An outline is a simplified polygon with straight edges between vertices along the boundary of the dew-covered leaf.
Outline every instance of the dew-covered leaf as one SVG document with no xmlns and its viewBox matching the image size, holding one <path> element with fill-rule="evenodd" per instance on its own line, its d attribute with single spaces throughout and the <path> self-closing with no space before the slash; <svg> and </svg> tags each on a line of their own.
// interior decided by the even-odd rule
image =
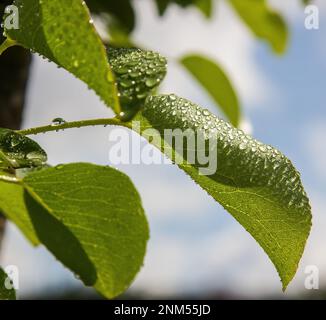
<svg viewBox="0 0 326 320">
<path fill-rule="evenodd" d="M 278 13 L 272 10 L 268 5 L 268 1 L 264 0 L 229 0 L 234 9 L 246 24 L 256 36 L 268 42 L 273 49 L 277 53 L 282 53 L 285 51 L 288 37 L 288 32 L 286 24 L 282 16 Z"/>
<path fill-rule="evenodd" d="M 141 123 L 143 133 L 146 137 L 146 128 L 156 128 L 162 136 L 165 129 L 180 130 L 192 129 L 197 135 L 201 133 L 206 139 L 211 138 L 216 145 L 210 149 L 210 160 L 216 159 L 217 169 L 209 175 L 200 174 L 205 166 L 199 163 L 198 144 L 196 148 L 196 161 L 191 162 L 186 159 L 177 165 L 182 169 L 228 211 L 256 240 L 268 255 L 274 264 L 279 274 L 285 289 L 297 270 L 298 263 L 302 255 L 311 226 L 311 210 L 308 199 L 301 182 L 300 175 L 289 160 L 279 151 L 254 139 L 215 116 L 208 111 L 186 100 L 173 95 L 160 95 L 149 97 L 142 112 L 137 118 Z M 185 143 L 181 151 L 177 152 L 179 158 L 193 148 Z M 165 143 L 169 144 L 163 151 L 170 156 L 171 145 L 165 135 Z M 154 138 L 152 142 L 162 149 L 162 142 Z"/>
<path fill-rule="evenodd" d="M 58 0 L 54 1 L 28 0 L 15 0 L 14 3 L 19 9 L 19 29 L 12 29 L 6 30 L 7 36 L 16 41 L 21 45 L 38 53 L 60 66 L 64 68 L 83 81 L 100 96 L 101 99 L 116 112 L 120 112 L 119 102 L 113 75 L 109 66 L 105 48 L 93 25 L 89 12 L 85 2 L 78 0 Z"/>
<path fill-rule="evenodd" d="M 7 275 L 1 267 L 0 268 L 0 300 L 16 300 L 16 295 L 15 291 L 10 284 L 8 280 L 9 280 Z M 10 285 L 9 289 L 6 287 Z M 8 285 L 7 283 L 8 281 Z"/>
<path fill-rule="evenodd" d="M 207 58 L 200 55 L 187 55 L 180 60 L 181 64 L 185 67 L 210 95 L 221 109 L 231 123 L 237 127 L 240 119 L 240 108 L 238 98 L 232 84 L 225 73 L 219 65 Z"/>
<path fill-rule="evenodd" d="M 45 152 L 36 142 L 25 136 L 8 129 L 0 128 L 0 168 L 10 168 L 14 169 L 28 167 L 34 167 L 41 166 L 45 164 L 47 160 L 47 156 Z"/>
<path fill-rule="evenodd" d="M 130 48 L 108 48 L 108 53 L 109 61 L 115 74 L 119 91 L 121 107 L 124 114 L 122 118 L 127 120 L 131 118 L 139 109 L 143 105 L 145 98 L 155 90 L 164 78 L 166 73 L 166 59 L 159 54 L 151 51 L 145 51 L 140 49 Z"/>
<path fill-rule="evenodd" d="M 54 167 L 31 173 L 24 178 L 22 183 L 25 189 L 24 198 L 26 209 L 38 239 L 53 253 L 55 257 L 76 274 L 86 285 L 95 287 L 100 293 L 109 298 L 115 297 L 127 289 L 142 265 L 149 235 L 148 226 L 138 193 L 129 178 L 122 173 L 112 168 L 82 163 L 55 166 Z M 22 192 L 16 189 L 9 192 Z"/>
</svg>

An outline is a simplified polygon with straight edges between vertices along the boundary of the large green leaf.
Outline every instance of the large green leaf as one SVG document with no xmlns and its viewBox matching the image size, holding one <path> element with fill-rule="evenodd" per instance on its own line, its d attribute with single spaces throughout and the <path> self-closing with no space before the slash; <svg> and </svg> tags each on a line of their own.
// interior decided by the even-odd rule
<svg viewBox="0 0 326 320">
<path fill-rule="evenodd" d="M 0 181 L 0 212 L 5 213 L 6 217 L 14 223 L 17 224 L 16 225 L 33 245 L 37 245 L 40 243 L 35 231 L 34 225 L 33 224 L 28 213 L 28 209 L 24 200 L 24 188 L 20 185 L 15 183 L 11 183 Z"/>
<path fill-rule="evenodd" d="M 214 62 L 207 58 L 200 55 L 187 55 L 180 60 L 181 64 L 186 68 L 211 96 L 220 107 L 229 120 L 234 126 L 238 126 L 240 118 L 240 108 L 237 96 L 230 81 L 224 71 Z"/>
<path fill-rule="evenodd" d="M 210 149 L 210 156 L 217 161 L 217 170 L 211 175 L 201 175 L 202 166 L 197 159 L 193 163 L 186 159 L 182 164 L 178 159 L 178 165 L 182 169 L 228 211 L 256 240 L 266 252 L 276 267 L 285 289 L 295 273 L 311 228 L 311 210 L 308 199 L 301 182 L 299 174 L 290 161 L 281 152 L 270 146 L 261 143 L 213 115 L 207 110 L 174 95 L 159 95 L 148 98 L 144 109 L 137 119 L 141 122 L 141 130 L 146 138 L 162 150 L 162 141 L 153 136 L 153 132 L 147 133 L 146 128 L 155 128 L 162 135 L 165 129 L 180 130 L 191 129 L 198 134 L 202 134 L 206 139 L 210 138 L 218 144 Z M 163 136 L 167 145 L 163 151 L 171 157 L 177 159 L 193 148 L 185 143 L 182 149 L 171 154 L 170 133 Z"/>
<path fill-rule="evenodd" d="M 14 289 L 7 289 L 6 286 L 6 280 L 8 276 L 7 275 L 2 269 L 1 267 L 0 270 L 0 300 L 15 300 L 16 298 L 16 294 Z"/>
<path fill-rule="evenodd" d="M 30 173 L 22 181 L 22 186 L 6 183 L 0 183 L 1 192 L 0 207 L 6 216 L 17 224 L 30 239 L 36 239 L 47 247 L 54 255 L 60 261 L 77 275 L 86 285 L 95 287 L 100 293 L 109 298 L 115 297 L 126 290 L 139 270 L 143 263 L 149 233 L 147 223 L 138 193 L 128 177 L 115 169 L 83 163 L 77 163 L 49 168 Z M 22 228 L 22 221 L 28 219 Z"/>
<path fill-rule="evenodd" d="M 120 111 L 118 96 L 113 74 L 111 72 L 104 46 L 94 27 L 87 7 L 83 1 L 77 0 L 58 0 L 54 1 L 28 0 L 15 0 L 14 4 L 18 6 L 19 10 L 19 29 L 14 29 L 6 30 L 7 36 L 16 41 L 21 45 L 36 52 L 49 59 L 70 72 L 83 81 L 100 96 L 107 105 L 113 108 L 116 112 Z"/>
<path fill-rule="evenodd" d="M 267 0 L 229 0 L 231 4 L 235 10 L 242 19 L 257 37 L 267 41 L 271 46 L 275 52 L 279 53 L 283 53 L 285 51 L 287 42 L 288 34 L 287 27 L 285 22 L 281 15 L 269 8 Z"/>
<path fill-rule="evenodd" d="M 122 119 L 129 120 L 140 109 L 144 102 L 146 97 L 154 91 L 159 85 L 165 76 L 167 62 L 165 58 L 158 53 L 134 48 L 108 48 L 109 61 L 116 76 L 120 97 L 121 106 L 123 114 Z"/>
</svg>

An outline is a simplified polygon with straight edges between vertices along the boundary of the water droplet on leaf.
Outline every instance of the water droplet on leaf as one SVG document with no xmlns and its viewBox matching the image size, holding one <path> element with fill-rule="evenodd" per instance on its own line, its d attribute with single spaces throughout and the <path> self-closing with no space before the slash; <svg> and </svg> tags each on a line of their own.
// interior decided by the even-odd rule
<svg viewBox="0 0 326 320">
<path fill-rule="evenodd" d="M 53 126 L 57 126 L 65 124 L 67 122 L 62 118 L 56 118 L 52 120 L 51 125 Z"/>
</svg>

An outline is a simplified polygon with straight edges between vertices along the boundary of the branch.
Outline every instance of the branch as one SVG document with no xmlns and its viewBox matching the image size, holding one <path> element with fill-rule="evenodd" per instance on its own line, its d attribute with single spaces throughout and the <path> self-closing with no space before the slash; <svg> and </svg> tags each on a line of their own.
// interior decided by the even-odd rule
<svg viewBox="0 0 326 320">
<path fill-rule="evenodd" d="M 17 131 L 17 133 L 19 133 L 23 135 L 34 135 L 47 132 L 56 131 L 74 128 L 78 128 L 90 126 L 103 126 L 112 125 L 121 126 L 129 128 L 131 128 L 131 123 L 129 122 L 124 122 L 122 121 L 118 118 L 104 118 L 102 119 L 94 119 L 77 121 L 69 122 L 64 122 L 60 124 L 52 124 L 44 126 L 26 129 Z"/>
</svg>

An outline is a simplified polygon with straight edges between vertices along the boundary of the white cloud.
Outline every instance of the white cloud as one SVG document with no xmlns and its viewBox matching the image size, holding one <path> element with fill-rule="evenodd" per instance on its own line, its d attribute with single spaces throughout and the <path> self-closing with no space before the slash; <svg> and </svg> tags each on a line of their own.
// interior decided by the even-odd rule
<svg viewBox="0 0 326 320">
<path fill-rule="evenodd" d="M 144 267 L 133 285 L 131 290 L 140 290 L 156 296 L 174 294 L 193 293 L 197 294 L 210 292 L 225 291 L 229 293 L 248 297 L 271 293 L 281 293 L 281 287 L 277 273 L 263 251 L 257 247 L 256 243 L 241 227 L 235 223 L 221 231 L 210 233 L 196 239 L 177 237 L 161 237 L 152 241 L 149 246 Z"/>
<path fill-rule="evenodd" d="M 326 283 L 326 262 L 325 243 L 326 239 L 325 235 L 326 223 L 326 214 L 325 210 L 326 206 L 326 203 L 324 195 L 319 193 L 308 190 L 312 207 L 312 216 L 313 216 L 311 232 L 308 239 L 304 254 L 299 266 L 297 274 L 293 282 L 289 287 L 288 294 L 296 294 L 299 290 L 304 291 L 304 281 L 306 276 L 305 271 L 306 266 L 313 265 L 317 266 L 319 270 L 320 280 L 320 285 L 325 287 Z"/>
<path fill-rule="evenodd" d="M 305 268 L 311 264 L 318 267 L 320 274 L 320 286 L 326 285 L 326 256 L 325 251 L 326 203 L 321 194 L 309 192 L 312 196 L 313 218 L 313 227 L 304 253 L 295 277 L 288 287 L 286 293 L 282 293 L 280 279 L 273 265 L 267 256 L 251 236 L 238 224 L 234 221 L 223 229 L 203 235 L 195 239 L 179 237 L 156 237 L 149 245 L 145 266 L 133 286 L 131 290 L 142 290 L 154 295 L 192 293 L 224 291 L 238 296 L 251 297 L 277 296 L 282 297 L 294 297 L 300 294 L 309 293 L 303 285 L 306 277 Z"/>
<path fill-rule="evenodd" d="M 183 279 L 188 266 L 185 257 L 189 254 L 191 254 L 189 246 L 185 241 L 180 241 L 176 242 L 171 239 L 163 238 L 158 242 L 154 243 L 153 241 L 149 244 L 145 260 L 145 264 L 139 275 L 137 277 L 135 282 L 132 286 L 131 290 L 141 290 L 156 296 L 174 294 L 180 292 L 181 287 L 180 285 Z"/>
</svg>

